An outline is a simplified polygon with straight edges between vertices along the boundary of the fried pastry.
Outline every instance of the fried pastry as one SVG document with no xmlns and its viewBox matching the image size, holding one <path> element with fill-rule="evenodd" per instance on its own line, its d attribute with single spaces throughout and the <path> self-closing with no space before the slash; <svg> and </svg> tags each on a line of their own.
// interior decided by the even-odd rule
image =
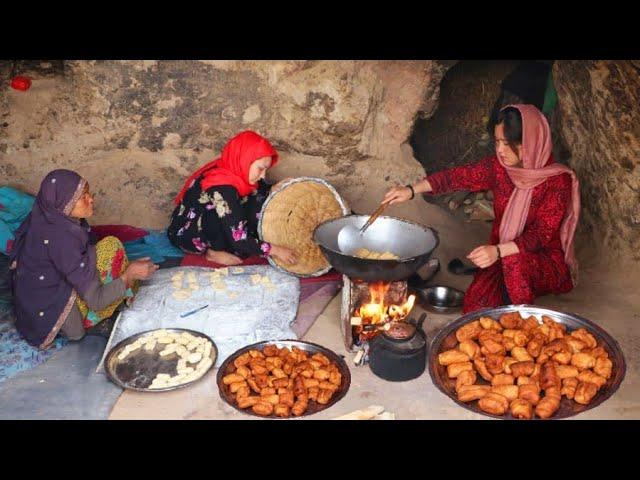
<svg viewBox="0 0 640 480">
<path fill-rule="evenodd" d="M 533 416 L 533 405 L 526 400 L 522 399 L 514 399 L 510 404 L 510 411 L 513 417 L 519 419 L 531 419 Z"/>
<path fill-rule="evenodd" d="M 585 405 L 589 404 L 594 397 L 597 393 L 598 389 L 597 385 L 589 382 L 579 382 L 574 397 L 574 401 L 580 404 Z"/>
<path fill-rule="evenodd" d="M 503 396 L 499 394 L 493 392 L 489 392 L 477 402 L 480 409 L 488 413 L 495 415 L 504 415 L 509 407 L 509 401 Z"/>
<path fill-rule="evenodd" d="M 446 366 L 450 365 L 454 363 L 468 362 L 471 357 L 466 353 L 457 349 L 453 349 L 443 352 L 438 355 L 438 360 L 440 365 Z"/>
<path fill-rule="evenodd" d="M 593 368 L 594 372 L 602 377 L 606 379 L 610 378 L 612 374 L 612 365 L 613 367 L 612 361 L 607 358 L 603 357 L 597 357 L 595 365 Z"/>
<path fill-rule="evenodd" d="M 466 340 L 473 339 L 477 338 L 478 334 L 483 330 L 480 322 L 476 320 L 470 323 L 459 328 L 456 332 L 456 338 L 458 342 L 462 342 Z"/>
</svg>

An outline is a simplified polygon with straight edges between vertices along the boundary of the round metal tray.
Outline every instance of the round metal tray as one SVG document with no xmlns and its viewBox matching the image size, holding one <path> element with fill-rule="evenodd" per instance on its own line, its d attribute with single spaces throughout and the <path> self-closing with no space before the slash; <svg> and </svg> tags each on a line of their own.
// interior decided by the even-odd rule
<svg viewBox="0 0 640 480">
<path fill-rule="evenodd" d="M 125 347 L 140 338 L 161 329 L 156 329 L 138 333 L 123 340 L 110 350 L 104 361 L 104 368 L 109 379 L 114 383 L 122 388 L 143 392 L 162 392 L 182 388 L 201 380 L 214 365 L 218 354 L 217 347 L 210 337 L 200 332 L 187 329 L 173 328 L 162 328 L 171 333 L 178 333 L 187 332 L 196 337 L 200 337 L 210 341 L 212 345 L 210 357 L 212 360 L 212 364 L 203 375 L 194 380 L 170 387 L 154 389 L 148 388 L 157 374 L 162 373 L 173 375 L 177 373 L 176 368 L 178 356 L 175 352 L 164 357 L 160 356 L 159 352 L 166 346 L 158 343 L 152 351 L 148 351 L 141 348 L 131 353 L 123 360 L 118 360 L 117 356 Z"/>
<path fill-rule="evenodd" d="M 299 418 L 317 413 L 330 407 L 339 401 L 345 396 L 349 389 L 351 381 L 351 375 L 345 360 L 332 351 L 322 346 L 313 343 L 296 340 L 274 340 L 256 343 L 243 348 L 230 355 L 222 364 L 217 373 L 217 383 L 219 390 L 220 397 L 227 403 L 240 412 L 262 418 L 284 419 L 289 418 Z M 230 393 L 228 385 L 224 385 L 222 380 L 224 376 L 235 372 L 236 369 L 233 363 L 239 356 L 250 350 L 261 350 L 268 345 L 275 345 L 279 348 L 287 347 L 291 350 L 294 346 L 311 354 L 320 353 L 324 354 L 329 360 L 337 364 L 342 376 L 342 381 L 339 388 L 332 397 L 330 402 L 326 405 L 322 405 L 314 401 L 310 400 L 306 412 L 302 415 L 298 417 L 293 416 L 284 418 L 273 415 L 267 416 L 262 416 L 253 412 L 251 408 L 245 409 L 239 408 L 233 399 L 233 394 Z"/>
<path fill-rule="evenodd" d="M 541 316 L 545 315 L 566 326 L 568 332 L 583 327 L 596 338 L 598 345 L 603 347 L 607 352 L 613 364 L 611 376 L 588 405 L 582 405 L 563 396 L 558 410 L 550 419 L 561 419 L 571 417 L 596 407 L 612 396 L 619 387 L 625 376 L 626 370 L 626 363 L 620 346 L 609 334 L 596 324 L 575 314 L 559 312 L 554 310 L 527 305 L 511 305 L 469 313 L 445 326 L 436 336 L 430 345 L 429 360 L 429 373 L 435 386 L 459 405 L 476 413 L 500 419 L 515 419 L 508 413 L 502 416 L 493 415 L 483 411 L 478 406 L 478 401 L 465 403 L 458 400 L 455 390 L 455 379 L 448 379 L 446 368 L 438 363 L 438 354 L 455 347 L 458 343 L 455 334 L 457 329 L 483 316 L 491 317 L 497 320 L 501 314 L 518 311 L 524 319 L 532 315 L 541 320 Z M 489 384 L 479 377 L 478 384 Z"/>
</svg>

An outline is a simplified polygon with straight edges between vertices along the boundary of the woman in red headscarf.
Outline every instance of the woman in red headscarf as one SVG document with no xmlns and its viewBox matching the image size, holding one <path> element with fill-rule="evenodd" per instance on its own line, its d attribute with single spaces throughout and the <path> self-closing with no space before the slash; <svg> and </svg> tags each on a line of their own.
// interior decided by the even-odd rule
<svg viewBox="0 0 640 480">
<path fill-rule="evenodd" d="M 543 114 L 534 105 L 512 105 L 501 110 L 495 130 L 496 154 L 469 165 L 449 169 L 430 175 L 414 186 L 396 187 L 387 192 L 385 199 L 393 203 L 409 200 L 417 193 L 443 194 L 459 190 L 476 191 L 493 190 L 495 219 L 488 244 L 475 248 L 467 256 L 479 269 L 465 295 L 463 309 L 464 313 L 506 304 L 532 304 L 536 297 L 551 293 L 556 294 L 569 292 L 577 282 L 577 262 L 574 255 L 573 241 L 580 210 L 579 184 L 574 172 L 567 167 L 554 162 L 549 124 Z"/>
<path fill-rule="evenodd" d="M 244 131 L 233 138 L 225 145 L 220 158 L 206 164 L 190 176 L 175 199 L 176 205 L 168 231 L 168 237 L 173 244 L 187 253 L 205 254 L 207 260 L 226 265 L 236 265 L 242 263 L 242 258 L 259 255 L 266 256 L 271 255 L 288 264 L 296 262 L 295 254 L 289 249 L 259 241 L 257 237 L 257 225 L 262 205 L 268 194 L 270 186 L 264 181 L 267 170 L 278 162 L 278 153 L 266 139 L 252 131 Z"/>
</svg>

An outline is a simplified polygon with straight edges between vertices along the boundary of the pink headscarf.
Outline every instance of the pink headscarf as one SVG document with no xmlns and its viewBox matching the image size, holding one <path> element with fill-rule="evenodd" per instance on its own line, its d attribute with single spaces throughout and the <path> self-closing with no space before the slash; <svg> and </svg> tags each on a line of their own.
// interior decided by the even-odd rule
<svg viewBox="0 0 640 480">
<path fill-rule="evenodd" d="M 506 106 L 516 108 L 521 112 L 523 129 L 522 136 L 522 167 L 515 167 L 507 166 L 499 159 L 515 186 L 501 221 L 499 233 L 501 243 L 510 242 L 520 235 L 524 229 L 531 201 L 533 188 L 542 183 L 549 177 L 566 173 L 571 174 L 572 184 L 572 190 L 571 201 L 566 211 L 560 230 L 561 243 L 565 254 L 565 260 L 570 270 L 574 287 L 577 283 L 578 264 L 574 254 L 574 236 L 579 216 L 580 207 L 579 183 L 575 174 L 570 168 L 556 163 L 546 166 L 552 151 L 550 128 L 545 117 L 534 105 L 518 104 Z"/>
</svg>

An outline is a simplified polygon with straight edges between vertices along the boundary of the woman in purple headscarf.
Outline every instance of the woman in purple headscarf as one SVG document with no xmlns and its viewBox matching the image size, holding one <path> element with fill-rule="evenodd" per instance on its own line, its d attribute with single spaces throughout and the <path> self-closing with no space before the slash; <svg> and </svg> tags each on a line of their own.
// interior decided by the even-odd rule
<svg viewBox="0 0 640 480">
<path fill-rule="evenodd" d="M 61 331 L 71 339 L 78 340 L 84 336 L 84 329 L 93 323 L 87 319 L 87 314 L 102 310 L 111 305 L 116 306 L 126 298 L 127 292 L 136 280 L 149 278 L 158 267 L 147 258 L 127 264 L 123 249 L 114 275 L 97 266 L 101 255 L 96 253 L 96 245 L 92 245 L 90 239 L 90 228 L 85 219 L 92 215 L 94 201 L 89 189 L 88 182 L 75 172 L 61 169 L 50 172 L 43 180 L 34 205 L 30 214 L 17 231 L 10 255 L 16 314 L 16 328 L 29 344 L 44 349 L 50 346 L 57 333 Z M 113 243 L 114 238 L 106 240 Z"/>
</svg>

